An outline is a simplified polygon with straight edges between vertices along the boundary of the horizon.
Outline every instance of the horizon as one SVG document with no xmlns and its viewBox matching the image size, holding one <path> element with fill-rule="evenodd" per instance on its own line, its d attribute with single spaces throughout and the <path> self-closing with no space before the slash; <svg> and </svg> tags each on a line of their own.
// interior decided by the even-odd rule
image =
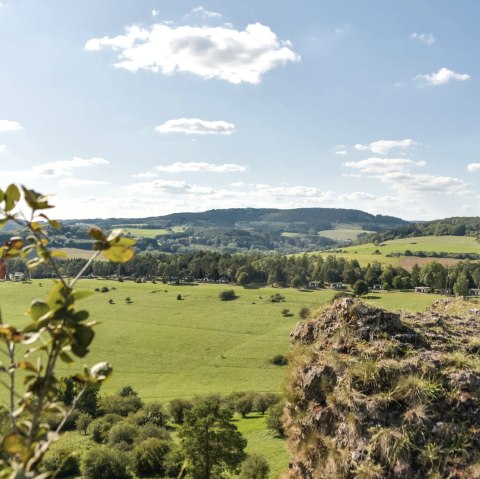
<svg viewBox="0 0 480 479">
<path fill-rule="evenodd" d="M 215 0 L 174 3 L 163 0 L 106 0 L 101 3 L 85 0 L 77 4 L 62 1 L 0 0 L 0 169 L 3 189 L 10 182 L 22 183 L 45 194 L 54 194 L 57 216 L 64 219 L 137 218 L 232 208 L 341 208 L 424 222 L 447 217 L 479 215 L 480 123 L 476 107 L 480 102 L 480 67 L 475 60 L 480 33 L 473 20 L 480 14 L 480 4 L 468 0 L 459 7 L 446 0 L 406 1 L 397 6 L 379 0 L 355 2 L 341 1 L 308 2 L 301 8 L 287 0 L 258 2 L 248 0 L 240 5 Z"/>
</svg>

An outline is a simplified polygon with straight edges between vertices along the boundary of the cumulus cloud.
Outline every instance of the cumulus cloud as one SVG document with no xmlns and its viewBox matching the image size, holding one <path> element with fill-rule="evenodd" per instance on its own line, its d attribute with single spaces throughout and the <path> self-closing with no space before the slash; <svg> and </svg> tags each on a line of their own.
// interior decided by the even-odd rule
<svg viewBox="0 0 480 479">
<path fill-rule="evenodd" d="M 472 172 L 476 172 L 480 170 L 480 163 L 471 163 L 467 165 L 467 167 L 468 171 Z"/>
<path fill-rule="evenodd" d="M 412 33 L 411 38 L 419 41 L 425 44 L 430 45 L 434 44 L 436 41 L 436 39 L 434 35 L 430 33 Z"/>
<path fill-rule="evenodd" d="M 420 161 L 416 162 L 410 159 L 402 158 L 368 158 L 368 159 L 343 163 L 345 167 L 356 169 L 365 174 L 379 174 L 387 172 L 403 171 L 413 166 L 418 167 L 426 166 L 426 161 Z"/>
<path fill-rule="evenodd" d="M 240 165 L 228 163 L 224 164 L 215 164 L 204 162 L 175 162 L 169 165 L 156 166 L 156 170 L 169 173 L 190 172 L 215 172 L 224 173 L 241 172 L 245 171 L 248 167 Z"/>
<path fill-rule="evenodd" d="M 465 81 L 471 78 L 469 74 L 461 74 L 443 67 L 437 72 L 430 74 L 417 75 L 415 78 L 416 81 L 422 85 L 431 86 L 437 86 L 445 84 L 451 81 Z"/>
<path fill-rule="evenodd" d="M 269 27 L 258 23 L 248 25 L 243 31 L 228 27 L 188 26 L 174 26 L 163 24 L 156 24 L 149 28 L 141 28 L 137 26 L 129 26 L 123 35 L 89 39 L 85 45 L 86 51 L 98 51 L 109 47 L 118 53 L 118 61 L 114 66 L 133 72 L 140 70 L 146 70 L 167 75 L 177 72 L 188 72 L 207 79 L 220 79 L 236 84 L 243 83 L 260 84 L 263 75 L 272 69 L 300 59 L 299 55 L 293 50 L 290 42 L 281 40 L 277 36 Z"/>
<path fill-rule="evenodd" d="M 23 130 L 23 126 L 18 122 L 17 121 L 5 120 L 0 120 L 0 133 L 4 133 L 8 132 L 17 131 Z"/>
<path fill-rule="evenodd" d="M 71 160 L 65 160 L 50 162 L 33 166 L 32 171 L 37 175 L 44 175 L 57 177 L 72 176 L 75 169 L 89 167 L 95 165 L 105 165 L 109 164 L 109 161 L 102 158 L 96 157 L 85 159 L 79 157 L 75 157 Z"/>
<path fill-rule="evenodd" d="M 162 133 L 184 133 L 190 135 L 205 135 L 209 134 L 214 135 L 229 135 L 235 133 L 235 125 L 222 120 L 212 121 L 203 120 L 196 118 L 181 118 L 179 119 L 173 119 L 167 121 L 161 125 L 155 127 L 155 131 Z"/>
<path fill-rule="evenodd" d="M 190 11 L 190 15 L 198 16 L 199 17 L 203 19 L 217 18 L 221 18 L 222 14 L 217 12 L 206 10 L 203 6 L 199 6 L 194 8 Z"/>
<path fill-rule="evenodd" d="M 368 144 L 356 144 L 354 149 L 361 151 L 367 150 L 373 153 L 384 155 L 384 154 L 388 154 L 390 150 L 397 148 L 406 149 L 417 144 L 411 139 L 405 139 L 403 140 L 380 140 L 372 142 Z"/>
</svg>

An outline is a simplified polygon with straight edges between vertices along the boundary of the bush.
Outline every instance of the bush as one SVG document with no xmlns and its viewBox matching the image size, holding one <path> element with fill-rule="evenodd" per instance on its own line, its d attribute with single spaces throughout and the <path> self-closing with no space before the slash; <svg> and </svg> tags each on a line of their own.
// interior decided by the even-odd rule
<svg viewBox="0 0 480 479">
<path fill-rule="evenodd" d="M 185 417 L 185 411 L 193 409 L 193 403 L 187 400 L 181 399 L 175 399 L 169 402 L 169 412 L 172 417 L 173 421 L 177 424 L 183 424 Z"/>
<path fill-rule="evenodd" d="M 139 397 L 135 395 L 126 396 L 122 396 L 118 395 L 112 395 L 101 398 L 99 407 L 101 412 L 104 414 L 117 414 L 125 417 L 129 414 L 137 411 L 142 408 L 143 403 Z"/>
<path fill-rule="evenodd" d="M 299 312 L 299 317 L 303 320 L 307 319 L 310 315 L 310 309 L 306 307 L 302 307 Z"/>
<path fill-rule="evenodd" d="M 181 294 L 178 294 L 176 299 L 178 300 L 182 300 L 182 298 Z"/>
<path fill-rule="evenodd" d="M 127 386 L 123 386 L 118 392 L 117 395 L 121 397 L 131 397 L 133 396 L 138 397 L 138 393 L 129 385 L 125 385 Z"/>
<path fill-rule="evenodd" d="M 277 403 L 281 399 L 278 395 L 271 393 L 258 393 L 254 395 L 253 407 L 253 411 L 260 412 L 263 414 L 266 412 L 269 407 Z"/>
<path fill-rule="evenodd" d="M 44 458 L 42 465 L 42 472 L 53 472 L 58 471 L 55 477 L 64 477 L 78 474 L 80 471 L 78 454 L 70 447 L 62 446 L 58 445 L 53 445 Z"/>
<path fill-rule="evenodd" d="M 132 478 L 128 470 L 129 463 L 127 457 L 117 451 L 102 447 L 100 448 L 95 448 L 88 451 L 83 458 L 81 466 L 81 472 L 85 479 L 128 479 Z"/>
<path fill-rule="evenodd" d="M 167 440 L 170 439 L 170 434 L 165 428 L 148 423 L 138 429 L 137 441 L 142 441 L 149 438 L 154 438 Z"/>
<path fill-rule="evenodd" d="M 354 284 L 352 288 L 353 294 L 357 296 L 361 296 L 368 293 L 369 289 L 367 284 L 365 281 L 361 280 L 357 280 Z"/>
<path fill-rule="evenodd" d="M 164 426 L 167 421 L 167 416 L 161 403 L 153 402 L 147 404 L 134 415 L 133 420 L 137 425 L 144 425 L 148 423 L 158 426 Z"/>
<path fill-rule="evenodd" d="M 131 447 L 134 442 L 138 432 L 138 428 L 131 424 L 123 421 L 112 426 L 108 434 L 108 441 L 110 445 L 115 445 L 123 443 Z"/>
<path fill-rule="evenodd" d="M 286 356 L 282 355 L 276 355 L 270 360 L 271 364 L 278 366 L 284 366 L 288 364 L 288 359 Z"/>
<path fill-rule="evenodd" d="M 281 314 L 285 317 L 290 315 L 290 310 L 286 308 L 284 308 L 283 310 L 282 308 Z"/>
<path fill-rule="evenodd" d="M 285 301 L 285 297 L 282 295 L 278 293 L 274 293 L 276 294 L 272 294 L 269 299 L 270 302 L 283 302 Z"/>
<path fill-rule="evenodd" d="M 109 432 L 113 425 L 122 420 L 121 416 L 114 414 L 108 414 L 104 416 L 96 419 L 91 422 L 87 429 L 87 433 L 92 436 L 93 441 L 98 443 L 102 443 L 106 441 Z"/>
<path fill-rule="evenodd" d="M 332 303 L 336 300 L 344 298 L 347 298 L 352 297 L 352 294 L 345 291 L 340 291 L 336 292 L 331 300 Z"/>
<path fill-rule="evenodd" d="M 93 419 L 89 414 L 84 412 L 80 412 L 77 417 L 76 420 L 75 424 L 76 430 L 84 434 L 86 434 L 88 428 Z"/>
<path fill-rule="evenodd" d="M 164 463 L 167 456 L 171 449 L 171 441 L 163 440 L 155 438 L 149 438 L 136 445 L 133 451 L 134 463 L 135 470 L 140 477 L 154 475 L 164 475 L 166 471 Z"/>
<path fill-rule="evenodd" d="M 256 454 L 252 454 L 243 462 L 239 479 L 268 479 L 270 470 L 269 464 L 263 456 Z"/>
<path fill-rule="evenodd" d="M 228 401 L 236 412 L 238 412 L 244 419 L 253 409 L 253 403 L 254 397 L 252 393 L 240 392 L 233 394 L 229 396 Z"/>
<path fill-rule="evenodd" d="M 273 432 L 283 438 L 285 433 L 282 420 L 284 405 L 283 401 L 277 403 L 273 405 L 267 410 L 266 423 L 267 428 Z"/>
<path fill-rule="evenodd" d="M 237 297 L 234 290 L 225 290 L 219 293 L 219 297 L 221 301 L 229 301 L 237 299 Z"/>
</svg>

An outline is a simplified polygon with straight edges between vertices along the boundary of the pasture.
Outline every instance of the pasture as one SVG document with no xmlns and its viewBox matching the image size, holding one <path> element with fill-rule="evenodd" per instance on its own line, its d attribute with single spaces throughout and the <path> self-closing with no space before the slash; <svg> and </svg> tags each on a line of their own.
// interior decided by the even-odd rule
<svg viewBox="0 0 480 479">
<path fill-rule="evenodd" d="M 92 296 L 83 300 L 81 306 L 89 310 L 92 318 L 102 322 L 96 329 L 96 337 L 87 361 L 91 364 L 106 359 L 114 365 L 114 376 L 105 386 L 106 391 L 114 391 L 127 384 L 132 386 L 146 400 L 168 401 L 173 398 L 218 393 L 225 394 L 241 390 L 267 392 L 281 392 L 286 369 L 270 364 L 270 359 L 277 354 L 287 354 L 289 347 L 289 334 L 299 320 L 298 313 L 303 306 L 313 311 L 327 303 L 335 295 L 333 290 L 306 291 L 272 288 L 250 289 L 225 285 L 202 284 L 189 286 L 146 283 L 119 282 L 108 280 L 82 280 L 78 287 L 94 292 Z M 44 297 L 47 287 L 47 280 L 27 284 L 6 282 L 0 284 L 0 303 L 5 323 L 25 324 L 27 319 L 24 315 L 30 300 Z M 437 296 L 398 292 L 381 292 L 371 296 L 373 303 L 395 309 L 424 310 Z M 220 301 L 218 295 L 221 290 L 233 288 L 239 297 L 233 301 Z M 269 296 L 278 292 L 286 297 L 285 302 L 273 303 L 269 301 Z M 285 308 L 290 309 L 290 315 L 285 317 L 281 311 Z M 106 287 L 110 291 L 103 293 L 94 290 Z M 64 367 L 62 374 L 69 374 L 70 368 Z"/>
<path fill-rule="evenodd" d="M 298 311 L 304 306 L 314 310 L 326 304 L 336 293 L 332 290 L 301 291 L 293 289 L 264 288 L 252 289 L 224 285 L 202 284 L 190 286 L 124 282 L 105 280 L 80 280 L 79 288 L 93 291 L 93 295 L 79 303 L 91 312 L 91 318 L 103 322 L 96 329 L 96 336 L 91 353 L 86 359 L 89 365 L 107 359 L 114 367 L 113 377 L 102 388 L 103 393 L 113 392 L 125 385 L 131 385 L 146 402 L 155 400 L 165 402 L 178 397 L 188 398 L 215 393 L 226 395 L 234 391 L 256 391 L 281 393 L 288 367 L 273 366 L 269 361 L 275 355 L 289 353 L 289 334 L 299 320 Z M 284 441 L 275 437 L 265 427 L 265 418 L 258 414 L 251 414 L 244 419 L 236 416 L 235 423 L 248 441 L 247 452 L 260 452 L 269 462 L 273 479 L 288 465 L 288 456 Z M 0 304 L 5 322 L 20 325 L 27 323 L 24 313 L 32 299 L 45 297 L 48 280 L 37 281 L 30 283 L 0 283 Z M 438 296 L 384 291 L 368 296 L 366 300 L 382 307 L 418 311 L 426 309 Z M 74 443 L 80 452 L 92 447 L 91 439 L 77 433 L 67 433 L 62 441 Z M 226 289 L 234 289 L 238 297 L 235 301 L 221 302 L 217 294 Z M 85 361 L 79 361 L 71 369 L 63 365 L 59 375 L 68 375 L 80 368 Z M 268 298 L 277 292 L 285 296 L 285 302 L 271 303 Z M 292 315 L 286 317 L 281 313 L 284 308 L 290 309 Z M 94 289 L 108 288 L 108 292 L 102 293 Z"/>
<path fill-rule="evenodd" d="M 399 239 L 386 241 L 378 245 L 371 243 L 351 246 L 342 248 L 341 252 L 332 252 L 336 250 L 322 252 L 323 256 L 327 256 L 331 254 L 351 260 L 356 259 L 362 267 L 374 261 L 395 266 L 401 266 L 409 270 L 416 262 L 420 265 L 430 261 L 436 261 L 446 264 L 451 264 L 459 261 L 451 258 L 420 258 L 413 256 L 388 257 L 387 255 L 391 253 L 403 253 L 408 249 L 414 254 L 419 251 L 445 253 L 473 253 L 480 254 L 480 244 L 474 237 L 462 236 L 425 236 L 423 237 L 416 237 Z"/>
</svg>

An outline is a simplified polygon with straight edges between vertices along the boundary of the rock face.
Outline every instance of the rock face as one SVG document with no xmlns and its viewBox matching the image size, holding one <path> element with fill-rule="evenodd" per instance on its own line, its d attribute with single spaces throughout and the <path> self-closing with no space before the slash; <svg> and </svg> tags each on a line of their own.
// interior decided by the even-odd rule
<svg viewBox="0 0 480 479">
<path fill-rule="evenodd" d="M 292 458 L 288 469 L 283 478 L 307 479 L 458 478 L 480 478 L 480 322 L 474 313 L 453 317 L 434 310 L 428 313 L 399 315 L 348 298 L 339 300 L 312 320 L 300 323 L 292 334 L 292 371 L 287 388 L 287 405 L 283 416 Z"/>
</svg>

